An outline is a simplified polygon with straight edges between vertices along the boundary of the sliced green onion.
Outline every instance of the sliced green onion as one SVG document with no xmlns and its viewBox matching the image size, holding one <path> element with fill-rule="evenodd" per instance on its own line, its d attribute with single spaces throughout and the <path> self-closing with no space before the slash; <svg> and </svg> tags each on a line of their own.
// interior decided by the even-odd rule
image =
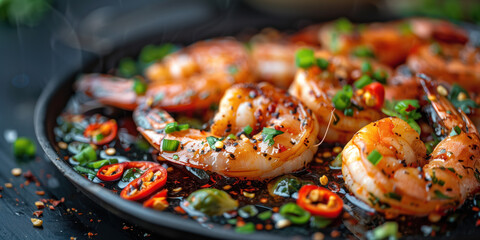
<svg viewBox="0 0 480 240">
<path fill-rule="evenodd" d="M 321 217 L 322 216 L 313 216 L 310 220 L 310 226 L 314 228 L 319 228 L 319 229 L 327 227 L 331 222 L 332 224 L 333 219 Z"/>
<path fill-rule="evenodd" d="M 146 92 L 147 88 L 147 84 L 144 82 L 139 78 L 135 78 L 134 80 L 133 89 L 137 95 L 142 95 Z"/>
<path fill-rule="evenodd" d="M 330 166 L 336 168 L 342 167 L 342 152 L 338 154 L 332 162 L 330 162 Z"/>
<path fill-rule="evenodd" d="M 92 146 L 89 145 L 89 146 L 80 151 L 80 152 L 72 157 L 75 161 L 79 162 L 80 165 L 83 165 L 89 162 L 96 161 L 97 159 L 96 151 L 94 150 Z"/>
<path fill-rule="evenodd" d="M 425 144 L 428 156 L 429 155 L 433 152 L 433 151 L 436 146 L 439 142 L 439 141 L 434 140 L 432 141 L 426 142 Z"/>
<path fill-rule="evenodd" d="M 272 128 L 268 128 L 264 127 L 262 131 L 262 133 L 263 141 L 268 143 L 269 146 L 273 146 L 274 142 L 273 138 L 284 133 L 284 132 Z"/>
<path fill-rule="evenodd" d="M 124 58 L 120 60 L 118 67 L 118 74 L 123 77 L 128 78 L 130 78 L 138 74 L 137 66 L 135 61 L 133 59 L 129 58 Z"/>
<path fill-rule="evenodd" d="M 453 198 L 444 194 L 440 191 L 439 190 L 435 190 L 434 193 L 436 197 L 436 199 L 451 199 Z"/>
<path fill-rule="evenodd" d="M 180 143 L 178 140 L 163 139 L 162 144 L 162 150 L 165 151 L 175 151 L 177 150 Z"/>
<path fill-rule="evenodd" d="M 174 132 L 179 131 L 188 130 L 189 128 L 189 124 L 180 124 L 179 126 L 177 122 L 172 122 L 174 123 L 168 123 L 165 127 L 165 133 L 169 134 Z"/>
<path fill-rule="evenodd" d="M 304 48 L 297 51 L 295 55 L 295 62 L 297 67 L 306 69 L 307 68 L 311 67 L 314 64 L 315 60 L 314 52 L 312 49 L 308 49 Z"/>
<path fill-rule="evenodd" d="M 461 129 L 459 126 L 455 126 L 451 131 L 449 135 L 450 136 L 455 136 L 460 134 L 462 130 Z"/>
<path fill-rule="evenodd" d="M 26 137 L 18 137 L 13 144 L 13 151 L 15 156 L 19 158 L 26 157 L 34 157 L 36 153 L 36 146 L 34 142 L 28 138 Z"/>
<path fill-rule="evenodd" d="M 372 68 L 371 64 L 369 62 L 365 61 L 363 63 L 362 61 L 361 68 L 361 72 L 365 74 L 369 73 L 373 71 Z"/>
<path fill-rule="evenodd" d="M 342 90 L 338 91 L 335 95 L 332 100 L 333 103 L 335 108 L 339 110 L 343 110 L 347 108 L 351 105 L 351 98 L 353 95 L 353 90 L 351 86 L 349 85 L 345 85 Z"/>
<path fill-rule="evenodd" d="M 135 179 L 139 178 L 143 173 L 139 168 L 132 168 L 125 170 L 125 171 L 122 177 L 121 181 L 124 182 L 130 182 L 134 180 Z"/>
<path fill-rule="evenodd" d="M 354 112 L 355 111 L 351 108 L 348 108 L 344 110 L 344 115 L 347 116 L 353 116 Z"/>
<path fill-rule="evenodd" d="M 175 154 L 174 154 L 172 158 L 174 159 L 172 160 L 178 160 L 179 158 L 179 156 Z"/>
<path fill-rule="evenodd" d="M 341 18 L 335 21 L 335 29 L 340 32 L 343 33 L 349 33 L 352 31 L 353 31 L 354 26 L 353 25 L 348 19 L 344 18 Z"/>
<path fill-rule="evenodd" d="M 213 150 L 216 150 L 215 143 L 218 141 L 224 140 L 222 138 L 218 138 L 211 136 L 210 136 L 206 138 L 207 141 L 210 146 Z"/>
<path fill-rule="evenodd" d="M 430 50 L 433 54 L 438 55 L 443 55 L 443 51 L 441 46 L 436 42 L 435 42 L 430 45 Z"/>
<path fill-rule="evenodd" d="M 375 54 L 374 54 L 373 50 L 366 46 L 360 46 L 356 48 L 352 52 L 354 56 L 359 57 L 375 58 Z"/>
<path fill-rule="evenodd" d="M 395 222 L 387 222 L 382 225 L 377 227 L 367 234 L 368 238 L 369 239 L 373 240 L 374 239 L 397 239 L 398 231 L 398 224 Z"/>
<path fill-rule="evenodd" d="M 272 211 L 268 210 L 266 211 L 265 211 L 257 215 L 257 219 L 258 217 L 259 219 L 264 221 L 271 218 L 273 214 Z"/>
<path fill-rule="evenodd" d="M 280 208 L 279 212 L 281 215 L 295 224 L 304 224 L 308 222 L 310 218 L 310 213 L 302 208 L 296 204 L 292 202 L 291 202 L 284 205 Z"/>
<path fill-rule="evenodd" d="M 229 139 L 236 140 L 236 136 L 233 134 L 229 134 L 227 137 L 227 139 Z"/>
<path fill-rule="evenodd" d="M 361 89 L 373 82 L 374 81 L 370 78 L 371 77 L 367 75 L 363 75 L 363 76 L 359 78 L 359 79 L 354 82 L 354 85 L 357 89 Z"/>
<path fill-rule="evenodd" d="M 384 195 L 388 198 L 389 198 L 399 201 L 401 201 L 402 197 L 402 196 L 398 194 L 393 192 L 390 192 Z"/>
<path fill-rule="evenodd" d="M 256 216 L 258 213 L 258 209 L 253 205 L 247 205 L 238 209 L 238 215 L 242 217 L 243 218 L 248 218 Z"/>
<path fill-rule="evenodd" d="M 243 132 L 248 135 L 250 135 L 252 133 L 253 129 L 250 125 L 246 125 L 248 126 L 244 127 Z"/>
<path fill-rule="evenodd" d="M 250 234 L 256 232 L 254 223 L 250 222 L 246 223 L 245 224 L 245 225 L 238 227 L 235 228 L 235 232 L 241 234 Z"/>
<path fill-rule="evenodd" d="M 156 46 L 158 45 L 148 45 L 144 47 L 141 51 L 139 56 L 139 60 L 145 64 L 148 64 L 155 61 L 161 60 L 166 56 L 171 53 L 175 51 L 176 49 L 175 45 L 168 43 Z"/>
<path fill-rule="evenodd" d="M 98 133 L 100 134 L 95 135 L 95 141 L 98 142 L 104 139 L 104 135 L 102 133 Z"/>
<path fill-rule="evenodd" d="M 98 169 L 102 167 L 107 165 L 114 164 L 118 163 L 118 159 L 117 159 L 111 158 L 113 159 L 108 159 L 96 161 L 87 163 L 85 166 L 86 167 L 92 169 Z"/>
<path fill-rule="evenodd" d="M 372 75 L 372 77 L 374 80 L 383 84 L 386 84 L 386 82 L 388 78 L 388 73 L 387 75 L 386 71 L 382 70 L 376 70 Z"/>
<path fill-rule="evenodd" d="M 323 70 L 326 70 L 327 69 L 329 65 L 329 61 L 323 58 L 317 58 L 315 63 L 316 63 L 317 66 Z"/>
<path fill-rule="evenodd" d="M 375 167 L 378 164 L 383 157 L 377 150 L 373 150 L 367 157 L 367 158 Z"/>
</svg>

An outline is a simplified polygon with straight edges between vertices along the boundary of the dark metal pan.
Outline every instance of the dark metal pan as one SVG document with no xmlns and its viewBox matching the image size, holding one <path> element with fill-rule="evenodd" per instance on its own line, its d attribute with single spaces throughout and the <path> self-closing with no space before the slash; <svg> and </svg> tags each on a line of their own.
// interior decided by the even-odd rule
<svg viewBox="0 0 480 240">
<path fill-rule="evenodd" d="M 272 26 L 281 29 L 298 29 L 301 25 L 298 20 L 264 17 L 253 17 L 249 15 L 243 15 L 238 18 L 232 17 L 221 19 L 216 18 L 196 26 L 179 29 L 173 34 L 164 33 L 154 36 L 147 34 L 140 40 L 116 47 L 112 53 L 93 59 L 85 67 L 81 68 L 67 76 L 58 76 L 50 81 L 39 99 L 36 107 L 34 120 L 36 134 L 39 142 L 48 157 L 64 176 L 86 195 L 101 206 L 128 221 L 142 226 L 157 233 L 171 237 L 204 237 L 228 239 L 243 239 L 247 236 L 238 234 L 232 230 L 228 230 L 221 227 L 207 228 L 190 219 L 186 219 L 173 213 L 153 211 L 142 207 L 139 203 L 123 200 L 119 196 L 100 186 L 91 182 L 74 171 L 71 166 L 60 158 L 59 150 L 55 143 L 53 131 L 57 118 L 64 108 L 69 99 L 73 94 L 73 84 L 77 74 L 85 72 L 106 72 L 114 67 L 120 58 L 127 56 L 135 56 L 143 46 L 150 43 L 173 42 L 187 44 L 198 40 L 227 35 L 235 35 L 246 29 L 252 29 L 257 30 L 263 27 Z M 480 232 L 468 224 L 459 226 L 452 234 L 458 237 L 469 238 Z M 262 239 L 278 239 L 285 238 L 285 236 L 272 233 L 261 232 L 248 235 L 249 238 Z M 344 227 L 341 231 L 348 231 Z"/>
</svg>

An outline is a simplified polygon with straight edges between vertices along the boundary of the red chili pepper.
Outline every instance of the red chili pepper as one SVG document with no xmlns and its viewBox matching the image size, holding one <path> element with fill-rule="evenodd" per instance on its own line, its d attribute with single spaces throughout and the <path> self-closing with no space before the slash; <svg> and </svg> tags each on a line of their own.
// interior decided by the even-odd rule
<svg viewBox="0 0 480 240">
<path fill-rule="evenodd" d="M 166 189 L 164 189 L 151 197 L 150 199 L 146 200 L 143 204 L 144 207 L 153 208 L 157 210 L 164 210 L 167 206 L 168 208 L 168 203 L 166 200 L 168 190 Z"/>
<path fill-rule="evenodd" d="M 325 188 L 313 185 L 304 185 L 299 191 L 298 195 L 297 204 L 309 212 L 313 215 L 325 217 L 330 218 L 334 218 L 338 216 L 342 211 L 343 207 L 343 200 L 336 194 L 332 192 Z"/>
<path fill-rule="evenodd" d="M 125 199 L 134 201 L 143 199 L 147 197 L 165 185 L 167 177 L 167 171 L 164 167 L 160 166 L 155 166 L 150 168 L 139 177 L 131 182 L 124 188 L 120 194 L 120 198 L 121 197 Z"/>
<path fill-rule="evenodd" d="M 373 107 L 377 109 L 381 109 L 383 106 L 385 98 L 385 91 L 384 87 L 381 83 L 377 82 L 374 82 L 364 87 L 364 91 L 367 92 L 369 92 L 373 98 L 375 102 L 374 101 Z"/>
<path fill-rule="evenodd" d="M 101 123 L 93 123 L 87 126 L 87 127 L 84 132 L 84 136 L 90 139 L 92 143 L 98 145 L 102 145 L 106 144 L 110 142 L 116 137 L 118 128 L 117 124 L 115 120 L 112 119 L 108 121 Z"/>
<path fill-rule="evenodd" d="M 139 168 L 143 170 L 146 169 L 156 166 L 159 166 L 159 164 L 154 162 L 142 161 L 135 161 L 131 162 L 127 162 L 108 165 L 105 166 L 99 169 L 97 173 L 97 177 L 103 181 L 115 181 L 120 179 L 126 169 L 135 168 Z"/>
</svg>

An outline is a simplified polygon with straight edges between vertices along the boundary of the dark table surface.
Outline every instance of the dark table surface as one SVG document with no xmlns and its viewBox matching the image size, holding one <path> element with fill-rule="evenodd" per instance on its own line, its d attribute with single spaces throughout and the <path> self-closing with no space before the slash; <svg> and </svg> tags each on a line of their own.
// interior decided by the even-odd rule
<svg viewBox="0 0 480 240">
<path fill-rule="evenodd" d="M 63 76 L 79 68 L 94 57 L 110 50 L 112 41 L 117 44 L 135 39 L 136 35 L 151 30 L 152 25 L 166 31 L 172 28 L 172 22 L 183 26 L 211 18 L 219 14 L 227 15 L 231 25 L 235 23 L 238 11 L 245 11 L 245 6 L 229 1 L 183 1 L 191 4 L 183 6 L 184 14 L 174 15 L 175 11 L 167 8 L 177 6 L 167 3 L 173 1 L 162 1 L 167 5 L 150 4 L 151 0 L 125 1 L 114 0 L 92 1 L 65 1 L 55 1 L 46 17 L 35 27 L 15 26 L 15 24 L 0 23 L 0 110 L 0 164 L 0 185 L 4 187 L 0 192 L 0 239 L 68 239 L 72 237 L 79 239 L 134 239 L 165 238 L 164 236 L 152 235 L 147 231 L 116 216 L 101 208 L 80 192 L 64 177 L 60 173 L 44 154 L 38 145 L 36 158 L 28 160 L 18 160 L 13 157 L 12 145 L 8 137 L 12 135 L 24 136 L 34 139 L 33 113 L 36 101 L 42 90 L 54 76 Z M 34 203 L 42 199 L 57 199 L 66 199 L 52 210 L 43 208 L 43 228 L 34 228 L 30 220 L 37 209 Z M 108 6 L 114 6 L 114 15 L 124 15 L 134 8 L 130 2 L 134 2 L 136 10 L 140 4 L 140 10 L 117 21 L 110 19 L 112 25 L 103 26 L 96 20 L 111 16 L 112 9 Z M 27 185 L 24 176 L 15 177 L 11 173 L 11 169 L 19 167 L 24 172 L 31 171 L 40 184 L 31 183 Z M 141 28 L 127 19 L 146 18 Z M 167 9 L 165 15 L 152 13 L 147 9 Z M 251 15 L 242 13 L 240 21 L 248 21 Z M 14 188 L 5 188 L 6 183 L 11 183 Z M 45 195 L 38 195 L 36 191 L 44 191 Z M 91 34 L 98 34 L 97 38 L 92 38 Z M 89 51 L 80 51 L 79 47 Z"/>
</svg>

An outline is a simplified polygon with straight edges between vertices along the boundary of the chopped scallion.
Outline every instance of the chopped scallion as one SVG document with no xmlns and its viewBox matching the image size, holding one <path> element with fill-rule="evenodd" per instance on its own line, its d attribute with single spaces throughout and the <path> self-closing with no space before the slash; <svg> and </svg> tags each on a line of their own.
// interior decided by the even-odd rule
<svg viewBox="0 0 480 240">
<path fill-rule="evenodd" d="M 367 158 L 375 167 L 378 164 L 383 157 L 377 150 L 373 150 L 367 157 Z"/>
<path fill-rule="evenodd" d="M 314 52 L 312 49 L 308 49 L 304 48 L 297 51 L 295 55 L 295 62 L 297 67 L 306 69 L 307 68 L 311 67 L 314 64 L 315 60 Z"/>
<path fill-rule="evenodd" d="M 177 150 L 180 143 L 178 140 L 163 139 L 162 144 L 162 150 L 165 151 L 175 151 Z"/>
<path fill-rule="evenodd" d="M 366 75 L 363 75 L 363 76 L 359 78 L 359 79 L 354 82 L 354 86 L 358 89 L 362 89 L 363 88 L 369 84 L 373 82 L 373 81 L 370 76 Z"/>
<path fill-rule="evenodd" d="M 252 133 L 253 129 L 250 125 L 246 125 L 248 126 L 244 127 L 243 132 L 248 135 L 250 135 Z"/>
</svg>

